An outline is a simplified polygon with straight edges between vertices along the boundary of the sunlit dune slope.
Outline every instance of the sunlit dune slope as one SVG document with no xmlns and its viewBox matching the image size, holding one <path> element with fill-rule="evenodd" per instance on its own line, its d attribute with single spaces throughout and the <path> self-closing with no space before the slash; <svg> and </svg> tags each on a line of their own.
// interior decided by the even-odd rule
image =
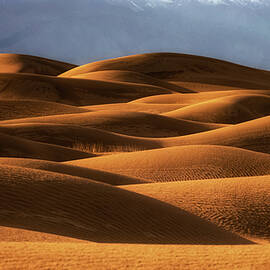
<svg viewBox="0 0 270 270">
<path fill-rule="evenodd" d="M 209 123 L 202 123 L 186 120 L 180 120 L 160 115 L 129 111 L 120 110 L 122 111 L 112 110 L 103 110 L 105 111 L 86 112 L 86 113 L 59 115 L 51 116 L 20 119 L 5 121 L 1 121 L 0 125 L 26 123 L 39 123 L 70 124 L 97 128 L 132 136 L 151 137 L 160 137 L 177 136 L 189 134 L 216 129 L 219 128 L 224 127 L 224 125 Z"/>
<path fill-rule="evenodd" d="M 189 90 L 184 88 L 168 82 L 146 75 L 142 73 L 132 71 L 118 70 L 107 70 L 103 71 L 92 72 L 71 76 L 74 78 L 79 78 L 96 80 L 107 81 L 114 81 L 125 82 L 152 85 L 178 92 L 182 93 L 187 92 L 192 92 Z"/>
<path fill-rule="evenodd" d="M 270 73 L 266 71 L 258 70 L 211 58 L 197 56 L 172 53 L 149 53 L 151 54 L 134 55 L 96 62 L 84 65 L 70 70 L 59 76 L 68 77 L 92 72 L 110 70 L 120 70 L 138 72 L 160 79 L 163 79 L 169 81 L 192 82 L 204 83 L 218 85 L 232 86 L 250 89 L 269 89 Z"/>
<path fill-rule="evenodd" d="M 235 95 L 240 95 L 238 94 L 245 95 L 255 94 L 258 95 L 270 95 L 270 90 L 251 90 L 241 89 L 241 90 L 219 91 L 213 91 L 196 93 L 182 94 L 177 93 L 175 94 L 155 95 L 146 97 L 131 101 L 130 104 L 136 104 L 138 103 L 142 105 L 141 103 L 146 104 L 156 104 L 160 105 L 177 104 L 184 106 L 190 105 L 202 102 L 209 101 L 213 99 Z"/>
<path fill-rule="evenodd" d="M 65 161 L 74 159 L 90 157 L 96 155 L 87 153 L 72 149 L 45 143 L 36 142 L 29 140 L 24 139 L 14 136 L 7 135 L 0 132 L 0 157 L 12 157 L 33 158 L 46 160 L 59 161 Z"/>
<path fill-rule="evenodd" d="M 212 131 L 185 136 L 173 138 L 169 138 L 158 140 L 157 141 L 164 147 L 180 145 L 199 145 L 205 144 L 220 145 L 238 147 L 259 152 L 262 152 L 270 154 L 270 116 L 266 116 L 258 119 L 253 120 L 223 128 L 219 130 Z"/>
<path fill-rule="evenodd" d="M 21 118 L 32 117 L 60 114 L 79 113 L 89 111 L 86 109 L 80 108 L 78 107 L 51 102 L 32 100 L 8 100 L 0 100 L 0 120 L 5 120 Z"/>
<path fill-rule="evenodd" d="M 197 121 L 218 123 L 233 124 L 239 123 L 261 117 L 266 116 L 270 114 L 270 96 L 262 95 L 233 95 L 199 103 L 192 105 L 173 111 L 163 114 L 166 116 L 172 117 L 178 119 L 187 119 Z"/>
<path fill-rule="evenodd" d="M 0 202 L 0 210 L 1 216 L 0 225 L 30 229 L 99 242 L 121 243 L 160 243 L 205 244 L 247 244 L 252 242 L 220 229 L 216 226 L 180 209 L 153 199 L 115 187 L 84 179 L 60 174 L 25 168 L 9 166 L 1 166 L 0 189 L 1 193 Z"/>
<path fill-rule="evenodd" d="M 90 111 L 109 110 L 121 110 L 128 111 L 143 112 L 157 114 L 163 113 L 175 110 L 183 107 L 186 105 L 176 104 L 155 104 L 139 103 L 135 103 L 129 102 L 127 103 L 117 103 L 105 104 L 97 105 L 83 106 L 79 107 Z M 171 94 L 169 95 L 173 95 L 175 94 Z"/>
<path fill-rule="evenodd" d="M 114 185 L 123 185 L 145 183 L 146 181 L 132 177 L 128 177 L 99 170 L 90 169 L 56 162 L 41 160 L 32 159 L 24 158 L 0 158 L 0 164 L 2 165 L 15 166 L 25 168 L 35 169 L 64 174 L 72 176 L 75 176 L 109 184 Z"/>
<path fill-rule="evenodd" d="M 125 102 L 151 95 L 175 93 L 175 91 L 151 85 L 111 81 L 104 81 L 70 78 L 63 78 L 51 76 L 32 74 L 20 74 L 0 73 L 0 99 L 33 99 L 57 102 L 73 105 L 92 105 L 110 103 Z"/>
<path fill-rule="evenodd" d="M 89 168 L 100 169 L 111 172 L 146 179 L 150 181 L 157 182 L 217 178 L 264 175 L 270 174 L 270 155 L 232 147 L 205 145 L 192 145 L 188 146 L 172 147 L 138 152 L 118 154 L 111 156 L 106 156 L 88 159 L 74 160 L 66 163 Z"/>
<path fill-rule="evenodd" d="M 134 187 L 125 187 L 129 190 L 164 201 L 201 217 L 212 222 L 220 227 L 230 231 L 236 232 L 251 238 L 266 239 L 270 241 L 270 175 L 265 176 L 219 179 L 200 181 L 177 182 L 171 183 L 134 185 Z"/>
<path fill-rule="evenodd" d="M 47 75 L 51 75 L 55 76 L 68 70 L 76 67 L 76 65 L 71 64 L 58 61 L 39 57 L 35 56 L 15 54 L 0 54 L 0 73 L 31 73 Z"/>
</svg>

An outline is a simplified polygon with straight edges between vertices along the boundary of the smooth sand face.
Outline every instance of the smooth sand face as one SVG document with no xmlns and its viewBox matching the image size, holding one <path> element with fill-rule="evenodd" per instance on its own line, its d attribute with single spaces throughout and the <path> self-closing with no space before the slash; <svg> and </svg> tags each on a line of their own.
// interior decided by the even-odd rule
<svg viewBox="0 0 270 270">
<path fill-rule="evenodd" d="M 22 55 L 0 54 L 0 269 L 84 269 L 139 269 L 270 269 L 270 211 L 270 100 L 270 73 L 214 59 L 180 54 L 159 53 L 131 56 L 97 62 L 78 67 L 70 64 L 42 58 Z"/>
</svg>

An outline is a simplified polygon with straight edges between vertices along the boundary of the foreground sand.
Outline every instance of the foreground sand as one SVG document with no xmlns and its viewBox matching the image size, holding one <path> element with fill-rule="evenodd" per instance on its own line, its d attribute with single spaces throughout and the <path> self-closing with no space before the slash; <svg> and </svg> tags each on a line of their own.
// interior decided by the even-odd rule
<svg viewBox="0 0 270 270">
<path fill-rule="evenodd" d="M 15 269 L 116 269 L 209 269 L 256 269 L 265 270 L 269 269 L 270 245 L 258 246 L 195 246 L 186 245 L 182 246 L 140 245 L 128 245 L 90 244 L 60 243 L 19 243 L 9 242 L 1 244 L 0 267 L 10 270 Z"/>
<path fill-rule="evenodd" d="M 253 69 L 214 59 L 178 54 L 161 53 L 132 56 L 92 63 L 78 67 L 70 64 L 42 58 L 23 55 L 0 54 L 0 269 L 207 269 L 270 269 L 270 72 Z"/>
</svg>

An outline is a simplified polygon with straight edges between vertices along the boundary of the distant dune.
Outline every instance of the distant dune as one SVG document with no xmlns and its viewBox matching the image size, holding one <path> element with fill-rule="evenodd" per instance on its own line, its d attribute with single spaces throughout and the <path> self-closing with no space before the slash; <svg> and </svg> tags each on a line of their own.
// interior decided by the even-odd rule
<svg viewBox="0 0 270 270">
<path fill-rule="evenodd" d="M 188 90 L 176 85 L 177 84 L 170 83 L 163 80 L 160 80 L 154 77 L 149 76 L 142 73 L 132 71 L 118 70 L 103 70 L 105 71 L 90 72 L 72 76 L 73 78 L 90 79 L 95 80 L 110 81 L 114 81 L 143 84 L 150 85 L 158 86 L 159 87 L 169 89 L 173 91 L 180 92 L 190 92 Z"/>
<path fill-rule="evenodd" d="M 0 102 L 0 120 L 6 120 L 22 118 L 31 117 L 43 116 L 61 114 L 79 113 L 89 111 L 86 109 L 80 108 L 73 106 L 58 103 L 42 101 L 22 99 L 23 100 L 14 100 L 2 99 Z"/>
<path fill-rule="evenodd" d="M 191 105 L 203 102 L 210 101 L 214 99 L 236 95 L 251 95 L 249 94 L 265 95 L 269 96 L 270 94 L 270 90 L 250 90 L 243 89 L 239 90 L 218 91 L 198 92 L 200 93 L 180 94 L 173 94 L 159 95 L 151 96 L 135 100 L 129 103 L 136 104 L 157 104 L 161 105 L 176 104 L 183 106 Z"/>
<path fill-rule="evenodd" d="M 0 73 L 30 73 L 48 75 L 56 76 L 59 74 L 76 67 L 76 65 L 71 64 L 53 60 L 34 56 L 27 55 L 13 54 L 0 54 Z"/>
<path fill-rule="evenodd" d="M 263 71 L 250 68 L 211 58 L 172 53 L 149 53 L 151 54 L 146 54 L 122 57 L 110 60 L 106 60 L 88 64 L 70 70 L 59 76 L 64 77 L 69 77 L 83 74 L 91 72 L 110 70 L 121 70 L 137 72 L 160 79 L 173 82 L 177 81 L 184 82 L 194 82 L 204 84 L 210 84 L 218 86 L 233 86 L 238 88 L 257 89 L 269 89 L 270 76 L 268 72 Z"/>
<path fill-rule="evenodd" d="M 164 115 L 175 118 L 180 119 L 187 119 L 197 121 L 217 123 L 232 124 L 240 123 L 246 121 L 262 117 L 270 114 L 270 96 L 262 95 L 233 95 L 199 103 L 192 105 L 173 111 L 164 114 Z"/>
<path fill-rule="evenodd" d="M 16 120 L 0 121 L 0 125 L 10 125 L 3 127 L 3 130 L 8 130 L 11 132 L 15 129 L 20 133 L 19 129 L 23 130 L 30 129 L 30 124 L 28 126 L 19 125 L 17 124 L 35 123 L 67 124 L 70 125 L 79 125 L 85 127 L 91 127 L 133 136 L 150 137 L 164 137 L 177 136 L 212 130 L 226 126 L 226 125 L 210 123 L 204 123 L 180 119 L 176 119 L 160 115 L 120 110 L 122 111 L 114 110 L 102 110 L 100 111 L 82 113 L 59 115 L 45 117 L 25 118 Z M 34 129 L 38 129 L 38 124 L 36 124 Z M 64 136 L 69 136 L 72 134 L 68 134 Z M 12 126 L 9 124 L 15 124 Z M 42 128 L 40 124 L 39 128 Z"/>
<path fill-rule="evenodd" d="M 270 263 L 270 108 L 270 72 L 209 58 L 168 52 L 129 56 L 77 66 L 39 57 L 0 53 L 0 269 L 148 269 L 270 269 Z"/>
<path fill-rule="evenodd" d="M 259 152 L 262 152 L 270 154 L 270 116 L 260 118 L 231 126 L 225 127 L 219 130 L 195 134 L 186 136 L 157 140 L 162 146 L 166 147 L 170 146 L 183 145 L 187 145 L 206 144 L 230 146 L 242 148 Z"/>
<path fill-rule="evenodd" d="M 175 93 L 175 91 L 151 85 L 121 82 L 105 81 L 83 79 L 71 78 L 62 78 L 50 76 L 31 74 L 18 74 L 0 73 L 0 99 L 33 99 L 47 101 L 59 102 L 72 105 L 93 105 L 109 103 L 123 102 L 127 102 L 132 100 L 150 95 Z"/>
</svg>

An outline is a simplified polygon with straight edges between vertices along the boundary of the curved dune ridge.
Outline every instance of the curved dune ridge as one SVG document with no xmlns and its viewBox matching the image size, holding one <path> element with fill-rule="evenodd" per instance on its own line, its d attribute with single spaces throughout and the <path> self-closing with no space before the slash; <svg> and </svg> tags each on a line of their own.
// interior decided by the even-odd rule
<svg viewBox="0 0 270 270">
<path fill-rule="evenodd" d="M 64 161 L 81 158 L 92 157 L 96 155 L 88 153 L 73 149 L 55 145 L 51 144 L 42 143 L 24 139 L 14 136 L 7 135 L 0 132 L 0 156 L 5 157 L 35 158 L 40 159 L 55 161 Z"/>
<path fill-rule="evenodd" d="M 77 107 L 58 103 L 42 101 L 32 100 L 9 100 L 5 99 L 0 101 L 0 121 L 21 118 L 34 117 L 52 115 L 60 114 L 79 113 L 89 111 L 86 109 Z"/>
<path fill-rule="evenodd" d="M 187 180 L 206 179 L 232 177 L 265 175 L 270 174 L 270 155 L 232 147 L 225 146 L 203 145 L 193 145 L 189 146 L 182 146 L 128 153 L 119 154 L 111 156 L 104 156 L 95 158 L 69 161 L 66 163 L 88 168 L 101 169 L 109 172 L 122 174 L 128 176 L 133 176 L 155 182 L 165 182 Z"/>
<path fill-rule="evenodd" d="M 52 76 L 32 74 L 28 74 L 0 73 L 0 99 L 32 99 L 57 102 L 72 105 L 77 105 L 81 106 L 86 105 L 93 105 L 109 103 L 126 102 L 139 98 L 151 95 L 175 93 L 175 91 L 151 85 L 139 84 L 123 82 L 91 80 L 74 78 L 63 78 Z"/>
<path fill-rule="evenodd" d="M 184 136 L 181 137 L 169 138 L 157 140 L 163 148 L 164 147 L 186 145 L 217 145 L 230 146 L 242 148 L 246 149 L 270 154 L 270 116 L 266 116 L 261 118 L 230 126 L 217 130 Z"/>
<path fill-rule="evenodd" d="M 5 121 L 0 121 L 1 129 L 6 130 L 11 132 L 16 129 L 20 135 L 20 130 L 25 131 L 31 129 L 31 125 L 20 125 L 18 124 L 37 123 L 44 123 L 73 125 L 96 128 L 131 136 L 152 137 L 167 137 L 184 135 L 211 130 L 224 127 L 224 125 L 209 123 L 203 123 L 186 120 L 170 118 L 166 116 L 139 112 L 110 110 L 90 112 L 77 114 L 59 115 L 44 117 L 40 117 L 20 119 Z M 38 131 L 38 125 L 35 125 L 36 131 Z M 39 129 L 43 128 L 40 124 Z M 70 129 L 66 126 L 67 131 Z M 65 127 L 62 127 L 63 132 Z M 58 130 L 60 127 L 58 124 Z"/>
<path fill-rule="evenodd" d="M 172 206 L 150 198 L 114 187 L 89 180 L 38 170 L 9 166 L 1 166 L 0 189 L 1 189 L 0 208 L 1 217 L 0 225 L 23 228 L 52 233 L 98 242 L 146 243 L 219 244 L 250 244 L 251 242 L 234 234 L 220 229 L 214 225 L 201 219 L 196 216 Z"/>
<path fill-rule="evenodd" d="M 103 71 L 91 72 L 72 76 L 70 77 L 77 78 L 88 79 L 106 81 L 115 81 L 133 83 L 143 84 L 156 86 L 178 92 L 182 93 L 186 92 L 190 93 L 191 91 L 187 89 L 181 87 L 175 84 L 164 81 L 138 72 L 121 70 L 107 70 Z"/>
<path fill-rule="evenodd" d="M 23 158 L 0 158 L 0 164 L 2 165 L 15 166 L 25 168 L 35 169 L 64 174 L 66 175 L 75 176 L 92 180 L 113 185 L 123 185 L 134 184 L 147 183 L 144 180 L 132 177 L 128 177 L 99 170 L 90 169 L 56 162 L 42 160 Z"/>
<path fill-rule="evenodd" d="M 270 175 L 265 176 L 219 179 L 200 181 L 195 181 L 154 184 L 139 185 L 124 187 L 128 190 L 136 192 L 163 201 L 190 212 L 207 220 L 226 230 L 232 231 L 253 239 L 265 239 L 270 242 Z"/>
<path fill-rule="evenodd" d="M 4 54 L 0 53 L 0 73 L 30 73 L 56 76 L 68 70 L 76 67 L 76 65 L 71 64 L 58 61 L 50 59 L 43 58 L 35 56 L 26 55 L 18 54 Z"/>
<path fill-rule="evenodd" d="M 246 121 L 261 117 L 266 116 L 270 114 L 270 97 L 265 95 L 234 95 L 232 96 L 224 97 L 203 102 L 192 105 L 173 111 L 165 113 L 164 115 L 178 119 L 185 119 L 197 121 L 217 123 L 232 124 L 240 123 Z"/>
<path fill-rule="evenodd" d="M 195 82 L 212 84 L 222 86 L 220 85 L 236 86 L 241 88 L 254 89 L 269 89 L 270 74 L 267 72 L 250 68 L 215 59 L 204 57 L 173 53 L 150 53 L 148 54 L 134 55 L 96 62 L 77 67 L 66 72 L 60 75 L 62 77 L 70 77 L 91 72 L 111 70 L 121 70 L 139 72 L 156 78 L 170 81 Z"/>
</svg>

